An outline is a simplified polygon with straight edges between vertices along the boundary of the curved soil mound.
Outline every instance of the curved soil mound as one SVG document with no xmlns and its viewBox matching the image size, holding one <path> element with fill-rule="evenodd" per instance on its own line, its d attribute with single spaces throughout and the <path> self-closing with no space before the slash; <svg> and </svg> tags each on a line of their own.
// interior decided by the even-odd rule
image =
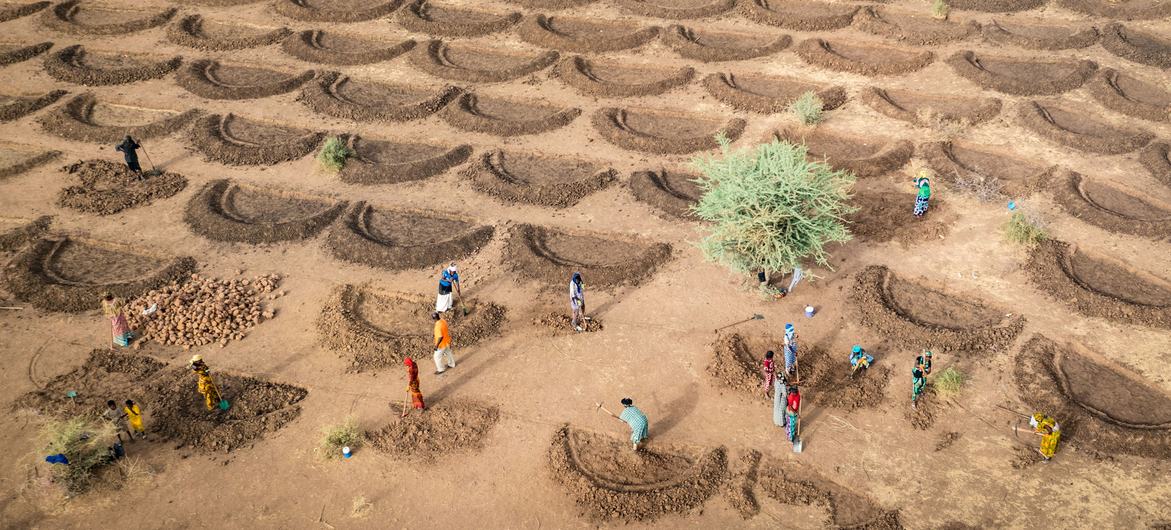
<svg viewBox="0 0 1171 530">
<path fill-rule="evenodd" d="M 533 319 L 532 324 L 548 328 L 551 336 L 564 335 L 570 335 L 578 332 L 573 325 L 572 317 L 564 312 L 553 311 L 548 313 L 543 314 Z M 583 333 L 592 333 L 602 331 L 604 326 L 601 320 L 591 317 L 584 317 L 581 327 Z"/>
<path fill-rule="evenodd" d="M 1040 190 L 1047 183 L 1057 166 L 1045 166 L 1025 159 L 1015 154 L 971 143 L 958 141 L 927 142 L 919 147 L 919 151 L 932 171 L 944 180 L 953 184 L 960 182 L 975 182 L 989 185 L 1002 191 L 1010 197 L 1023 197 Z"/>
<path fill-rule="evenodd" d="M 805 145 L 807 149 L 807 157 L 812 160 L 823 160 L 833 168 L 852 172 L 856 176 L 861 178 L 878 176 L 904 167 L 914 153 L 914 145 L 906 140 L 896 140 L 879 136 L 859 137 L 827 132 L 819 128 L 809 131 L 792 129 L 775 133 L 778 139 L 798 145 Z"/>
<path fill-rule="evenodd" d="M 639 171 L 631 174 L 629 186 L 635 198 L 673 217 L 691 220 L 696 219 L 690 208 L 702 197 L 703 191 L 694 181 L 699 175 L 661 169 L 657 171 Z"/>
<path fill-rule="evenodd" d="M 828 86 L 822 83 L 802 81 L 794 77 L 759 75 L 737 75 L 730 73 L 709 74 L 703 81 L 704 88 L 715 98 L 735 109 L 762 114 L 774 114 L 786 112 L 792 102 L 806 92 L 814 92 L 822 100 L 822 110 L 832 110 L 844 104 L 847 98 L 846 90 L 841 85 Z"/>
<path fill-rule="evenodd" d="M 435 350 L 432 342 L 434 297 L 405 294 L 346 284 L 336 287 L 322 309 L 316 325 L 323 345 L 349 359 L 348 371 L 356 372 L 385 369 L 401 369 L 403 358 Z M 449 323 L 455 351 L 498 335 L 505 320 L 505 309 L 495 304 L 466 299 L 461 303 L 468 311 L 466 315 L 460 310 L 447 311 L 444 317 Z M 448 258 L 438 257 L 440 263 Z"/>
<path fill-rule="evenodd" d="M 43 66 L 46 73 L 61 81 L 90 86 L 116 85 L 161 78 L 176 70 L 182 62 L 181 56 L 163 60 L 154 56 L 104 53 L 90 53 L 80 45 L 73 45 L 61 49 L 46 57 Z"/>
<path fill-rule="evenodd" d="M 406 53 L 415 48 L 417 42 L 410 39 L 394 44 L 383 43 L 320 30 L 304 30 L 288 36 L 282 43 L 282 49 L 289 55 L 308 62 L 333 65 L 360 65 L 388 61 Z"/>
<path fill-rule="evenodd" d="M 598 110 L 593 116 L 592 122 L 594 127 L 604 139 L 615 145 L 630 150 L 658 154 L 686 154 L 718 148 L 715 136 L 721 133 L 731 141 L 738 139 L 746 125 L 746 121 L 735 117 L 722 124 L 715 120 L 699 114 L 660 110 L 634 109 L 607 107 Z"/>
<path fill-rule="evenodd" d="M 1020 124 L 1045 139 L 1086 152 L 1104 154 L 1120 154 L 1132 152 L 1143 147 L 1154 139 L 1154 135 L 1147 131 L 1139 129 L 1118 127 L 1083 110 L 1064 106 L 1059 104 L 1030 101 L 1021 105 L 1018 119 Z"/>
<path fill-rule="evenodd" d="M 948 211 L 945 203 L 936 199 L 930 203 L 930 214 L 922 218 L 912 217 L 915 195 L 911 193 L 883 192 L 862 192 L 855 195 L 851 203 L 860 209 L 848 218 L 849 228 L 851 234 L 862 240 L 874 242 L 888 242 L 896 239 L 903 245 L 940 240 L 949 233 L 949 225 L 943 221 L 942 212 Z"/>
<path fill-rule="evenodd" d="M 635 452 L 627 439 L 573 428 L 566 424 L 555 433 L 547 453 L 549 467 L 555 481 L 562 485 L 587 516 L 598 521 L 650 521 L 669 513 L 683 514 L 700 507 L 719 490 L 727 475 L 727 457 L 725 448 L 699 449 L 665 446 L 652 443 L 649 448 Z"/>
<path fill-rule="evenodd" d="M 43 42 L 36 44 L 27 46 L 23 45 L 0 44 L 0 66 L 4 66 L 22 62 L 37 56 L 49 50 L 53 46 L 53 42 Z"/>
<path fill-rule="evenodd" d="M 135 16 L 138 11 L 95 7 L 88 3 L 80 0 L 68 0 L 57 4 L 51 9 L 43 12 L 41 19 L 44 25 L 54 30 L 75 35 L 122 35 L 142 31 L 163 25 L 177 13 L 178 8 L 169 8 L 155 14 L 127 20 L 127 16 Z"/>
<path fill-rule="evenodd" d="M 260 0 L 178 0 L 178 3 L 186 5 L 193 5 L 211 7 L 233 7 L 256 3 Z"/>
<path fill-rule="evenodd" d="M 902 530 L 898 511 L 885 511 L 873 501 L 846 488 L 826 478 L 809 466 L 796 464 L 791 460 L 779 461 L 769 457 L 760 464 L 757 482 L 765 494 L 782 504 L 797 506 L 817 505 L 825 507 L 830 519 L 822 521 L 822 527 L 861 530 Z M 948 527 L 941 527 L 950 530 L 955 530 Z"/>
<path fill-rule="evenodd" d="M 1171 39 L 1132 29 L 1116 23 L 1104 27 L 1101 42 L 1102 46 L 1115 55 L 1134 62 L 1166 69 L 1171 67 Z"/>
<path fill-rule="evenodd" d="M 1013 95 L 1050 95 L 1062 93 L 1082 86 L 1097 70 L 1097 64 L 1088 60 L 1041 60 L 1001 56 L 979 55 L 971 51 L 960 51 L 949 57 L 947 62 L 957 74 L 982 87 Z"/>
<path fill-rule="evenodd" d="M 358 121 L 381 121 L 396 122 L 423 119 L 437 112 L 464 91 L 460 88 L 448 84 L 439 90 L 355 79 L 337 72 L 328 72 L 306 86 L 298 99 L 313 111 L 327 116 Z"/>
<path fill-rule="evenodd" d="M 965 39 L 979 32 L 979 26 L 974 20 L 961 24 L 938 19 L 928 15 L 902 14 L 871 6 L 861 10 L 853 21 L 853 25 L 865 32 L 903 42 L 919 45 L 933 45 Z"/>
<path fill-rule="evenodd" d="M 819 31 L 839 29 L 850 25 L 860 7 L 846 4 L 833 4 L 813 1 L 765 0 L 745 0 L 739 3 L 739 9 L 746 18 L 753 21 L 799 31 Z"/>
<path fill-rule="evenodd" d="M 998 13 L 1015 12 L 1033 9 L 1042 6 L 1046 0 L 949 0 L 948 5 L 952 8 L 956 9 Z"/>
<path fill-rule="evenodd" d="M 126 209 L 147 205 L 155 200 L 172 197 L 187 186 L 187 178 L 174 173 L 144 174 L 142 181 L 123 164 L 102 160 L 89 160 L 72 164 L 64 168 L 67 173 L 76 176 L 81 184 L 68 186 L 62 189 L 58 197 L 58 205 L 97 215 L 110 215 Z"/>
<path fill-rule="evenodd" d="M 1159 19 L 1171 16 L 1171 5 L 1162 0 L 1057 0 L 1057 5 L 1075 11 L 1110 19 L 1133 20 Z"/>
<path fill-rule="evenodd" d="M 28 152 L 0 147 L 0 181 L 25 172 L 52 161 L 62 155 L 61 151 Z"/>
<path fill-rule="evenodd" d="M 284 16 L 297 20 L 309 22 L 358 22 L 376 19 L 389 15 L 403 4 L 403 0 L 388 0 L 383 3 L 374 3 L 363 0 L 278 0 L 275 4 L 276 12 Z"/>
<path fill-rule="evenodd" d="M 1171 90 L 1150 82 L 1122 73 L 1110 68 L 1104 68 L 1089 84 L 1090 94 L 1102 105 L 1110 109 L 1132 117 L 1161 122 L 1171 121 Z"/>
<path fill-rule="evenodd" d="M 898 75 L 910 73 L 922 69 L 934 61 L 935 55 L 930 51 L 916 51 L 907 49 L 858 43 L 842 43 L 834 44 L 819 38 L 812 38 L 801 42 L 794 50 L 807 64 L 836 71 L 872 76 L 883 75 Z"/>
<path fill-rule="evenodd" d="M 522 19 L 520 12 L 497 13 L 475 9 L 465 9 L 434 5 L 428 0 L 416 0 L 395 14 L 399 25 L 412 32 L 449 37 L 476 37 L 506 30 Z"/>
<path fill-rule="evenodd" d="M 1025 270 L 1036 286 L 1081 314 L 1126 323 L 1171 329 L 1171 286 L 1164 280 L 1130 268 L 1120 262 L 1080 252 L 1076 247 L 1063 242 L 1050 240 L 1039 244 L 1031 254 Z"/>
<path fill-rule="evenodd" d="M 43 94 L 27 96 L 12 96 L 0 94 L 0 122 L 14 121 L 37 111 L 55 102 L 68 93 L 64 90 L 53 90 Z"/>
<path fill-rule="evenodd" d="M 11 4 L 7 3 L 0 7 L 0 22 L 5 22 L 33 14 L 51 5 L 50 1 L 41 1 L 22 4 Z"/>
<path fill-rule="evenodd" d="M 1082 175 L 1069 171 L 1063 180 L 1058 182 L 1054 192 L 1056 202 L 1072 216 L 1099 227 L 1114 232 L 1160 239 L 1171 236 L 1171 208 L 1158 206 L 1134 194 L 1096 180 L 1086 179 Z"/>
<path fill-rule="evenodd" d="M 203 398 L 196 390 L 196 377 L 187 367 L 171 367 L 151 357 L 118 353 L 110 350 L 94 350 L 85 364 L 50 381 L 45 388 L 26 394 L 17 400 L 16 406 L 59 417 L 71 417 L 83 411 L 96 416 L 103 412 L 107 396 L 124 396 L 141 405 L 148 415 L 147 428 L 152 435 L 182 447 L 188 446 L 204 452 L 229 451 L 251 445 L 294 420 L 300 413 L 300 403 L 309 393 L 303 388 L 230 373 L 213 372 L 216 384 L 232 406 L 226 411 L 206 409 Z M 75 398 L 66 398 L 66 392 L 82 388 Z"/>
<path fill-rule="evenodd" d="M 493 196 L 507 202 L 516 202 L 561 208 L 572 206 L 585 196 L 605 188 L 616 180 L 616 171 L 589 161 L 549 157 L 496 150 L 484 154 L 464 173 L 476 190 Z"/>
<path fill-rule="evenodd" d="M 731 10 L 736 5 L 736 0 L 612 0 L 618 5 L 625 10 L 636 15 L 678 20 L 683 19 L 694 19 L 715 16 Z"/>
<path fill-rule="evenodd" d="M 1099 42 L 1100 34 L 1096 27 L 1074 27 L 1059 25 L 1023 24 L 1004 19 L 998 20 L 994 19 L 982 27 L 982 32 L 985 39 L 998 44 L 1015 46 L 1030 49 L 1051 51 L 1086 48 Z"/>
<path fill-rule="evenodd" d="M 611 21 L 600 21 L 596 19 L 538 15 L 527 17 L 518 27 L 517 34 L 522 40 L 541 47 L 581 53 L 596 53 L 632 49 L 646 44 L 658 36 L 660 31 L 658 27 Z"/>
<path fill-rule="evenodd" d="M 776 53 L 789 47 L 793 39 L 787 35 L 775 36 L 763 34 L 734 33 L 702 30 L 698 31 L 688 27 L 672 25 L 663 32 L 662 42 L 682 57 L 705 62 L 712 62 L 746 60 Z"/>
<path fill-rule="evenodd" d="M 16 298 L 48 311 L 80 312 L 100 308 L 100 296 L 107 292 L 117 297 L 128 299 L 170 282 L 184 280 L 196 267 L 195 259 L 188 257 L 168 259 L 143 253 L 139 249 L 119 244 L 63 237 L 56 239 L 42 239 L 13 258 L 4 275 L 5 287 Z"/>
<path fill-rule="evenodd" d="M 504 82 L 535 73 L 555 63 L 560 55 L 553 50 L 533 55 L 480 46 L 451 46 L 439 40 L 431 40 L 426 45 L 418 47 L 409 57 L 413 65 L 418 69 L 439 78 L 471 82 Z"/>
<path fill-rule="evenodd" d="M 494 227 L 477 225 L 471 220 L 409 210 L 376 208 L 360 200 L 346 212 L 341 222 L 332 229 L 326 241 L 326 246 L 333 256 L 341 260 L 389 270 L 421 269 L 472 255 L 489 242 L 494 234 Z"/>
<path fill-rule="evenodd" d="M 292 91 L 315 77 L 315 70 L 306 70 L 296 75 L 257 67 L 234 66 L 224 65 L 217 61 L 204 59 L 190 62 L 176 74 L 176 82 L 183 88 L 194 94 L 207 99 L 250 99 L 267 97 Z"/>
<path fill-rule="evenodd" d="M 883 400 L 890 370 L 887 366 L 875 366 L 862 375 L 851 377 L 846 354 L 834 356 L 819 346 L 799 348 L 800 371 L 803 393 L 807 393 L 810 402 L 824 406 L 849 410 L 876 406 Z M 722 334 L 717 337 L 713 344 L 713 359 L 706 369 L 720 389 L 729 388 L 747 397 L 763 400 L 761 365 L 765 352 L 771 350 L 780 353 L 783 343 L 780 337 L 766 336 L 755 336 L 750 338 L 737 334 Z M 771 407 L 771 397 L 767 402 Z"/>
<path fill-rule="evenodd" d="M 958 298 L 918 283 L 900 279 L 884 266 L 870 266 L 858 273 L 850 298 L 860 310 L 862 323 L 904 347 L 975 353 L 984 353 L 1008 348 L 1024 327 L 1025 319 L 1021 316 L 1006 316 L 1004 311 L 988 307 L 978 301 Z"/>
<path fill-rule="evenodd" d="M 231 165 L 270 165 L 299 159 L 311 153 L 323 141 L 324 133 L 305 130 L 241 118 L 231 114 L 220 115 L 214 114 L 198 119 L 190 131 L 190 140 L 197 150 L 203 154 L 205 159 Z"/>
<path fill-rule="evenodd" d="M 516 227 L 507 242 L 505 262 L 508 268 L 527 278 L 554 285 L 566 283 L 574 272 L 580 272 L 587 285 L 600 288 L 607 288 L 625 284 L 636 285 L 648 279 L 656 268 L 671 258 L 671 246 L 664 243 L 653 243 L 640 239 L 608 234 L 572 232 L 525 224 Z"/>
<path fill-rule="evenodd" d="M 556 10 L 566 9 L 586 5 L 596 0 L 503 0 L 506 2 L 519 5 L 531 9 Z"/>
<path fill-rule="evenodd" d="M 185 211 L 184 220 L 194 233 L 215 241 L 260 244 L 302 240 L 313 237 L 336 219 L 345 208 L 347 202 L 286 191 L 244 185 L 227 179 L 209 181 L 189 202 Z"/>
<path fill-rule="evenodd" d="M 1081 352 L 1074 346 L 1061 344 L 1037 334 L 1023 347 L 1014 364 L 1014 379 L 1024 401 L 1032 408 L 1057 417 L 1062 429 L 1062 439 L 1094 451 L 1115 452 L 1151 458 L 1171 459 L 1171 398 L 1141 379 Z"/>
<path fill-rule="evenodd" d="M 46 131 L 66 139 L 85 142 L 116 143 L 128 135 L 140 140 L 167 136 L 179 131 L 185 127 L 203 112 L 197 108 L 183 112 L 167 111 L 99 102 L 93 93 L 84 93 L 76 96 L 63 105 L 43 115 L 39 120 Z"/>
<path fill-rule="evenodd" d="M 0 232 L 0 252 L 14 252 L 37 240 L 47 233 L 51 225 L 53 217 L 46 215 L 33 220 L 9 218 L 0 218 L 3 228 Z"/>
<path fill-rule="evenodd" d="M 469 145 L 463 144 L 448 148 L 424 144 L 407 143 L 391 141 L 371 140 L 352 136 L 348 143 L 354 154 L 339 174 L 341 182 L 361 184 L 390 184 L 424 179 L 441 174 L 452 168 L 465 162 L 472 153 L 472 149 Z"/>
<path fill-rule="evenodd" d="M 1140 161 L 1144 167 L 1148 170 L 1155 179 L 1167 186 L 1171 187 L 1171 144 L 1159 142 L 1161 143 L 1153 143 L 1143 150 L 1140 156 Z"/>
<path fill-rule="evenodd" d="M 464 93 L 438 113 L 450 126 L 466 131 L 483 133 L 499 136 L 515 136 L 537 134 L 557 129 L 566 126 L 581 114 L 581 109 L 573 107 L 565 108 L 536 102 L 497 98 L 483 98 L 471 93 Z"/>
<path fill-rule="evenodd" d="M 376 431 L 365 432 L 364 437 L 374 449 L 401 459 L 431 463 L 453 454 L 475 452 L 482 448 L 484 439 L 500 419 L 500 412 L 498 408 L 472 400 L 454 398 L 442 400 L 438 405 L 428 405 L 425 411 L 413 411 L 404 418 L 391 413 L 391 423 Z M 391 402 L 390 408 L 392 412 L 401 410 L 401 402 Z"/>
<path fill-rule="evenodd" d="M 562 59 L 555 68 L 558 79 L 584 94 L 605 97 L 625 97 L 658 95 L 689 83 L 694 76 L 695 70 L 690 67 L 668 69 L 651 67 L 629 66 L 619 62 L 590 60 L 579 55 Z"/>
<path fill-rule="evenodd" d="M 206 21 L 199 13 L 185 17 L 167 27 L 166 36 L 172 43 L 204 51 L 222 51 L 247 49 L 278 43 L 293 32 L 288 27 L 281 27 L 266 31 L 258 28 Z"/>
<path fill-rule="evenodd" d="M 869 87 L 862 90 L 862 100 L 872 109 L 889 117 L 917 125 L 928 126 L 940 122 L 947 122 L 969 126 L 985 122 L 995 117 L 1001 112 L 1002 100 L 995 98 L 937 95 L 913 90 L 894 90 L 875 87 Z"/>
</svg>

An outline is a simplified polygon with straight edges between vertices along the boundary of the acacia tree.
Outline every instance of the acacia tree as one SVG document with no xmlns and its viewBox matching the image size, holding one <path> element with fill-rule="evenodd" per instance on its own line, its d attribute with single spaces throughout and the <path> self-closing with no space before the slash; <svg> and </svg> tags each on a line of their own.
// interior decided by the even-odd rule
<svg viewBox="0 0 1171 530">
<path fill-rule="evenodd" d="M 788 273 L 808 259 L 821 266 L 829 266 L 828 244 L 845 242 L 851 238 L 844 218 L 857 210 L 848 204 L 855 178 L 851 173 L 833 169 L 823 162 L 806 160 L 807 147 L 777 140 L 748 149 L 732 150 L 728 139 L 720 137 L 720 155 L 693 159 L 692 164 L 704 176 L 696 181 L 704 194 L 692 209 L 698 217 L 711 223 L 698 245 L 709 260 L 721 263 L 738 272 L 747 273 L 763 270 L 767 273 Z"/>
</svg>

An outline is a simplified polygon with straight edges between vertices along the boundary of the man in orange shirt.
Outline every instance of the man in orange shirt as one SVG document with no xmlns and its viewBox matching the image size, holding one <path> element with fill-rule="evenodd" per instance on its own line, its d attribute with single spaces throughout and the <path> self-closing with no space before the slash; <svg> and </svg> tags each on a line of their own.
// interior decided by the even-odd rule
<svg viewBox="0 0 1171 530">
<path fill-rule="evenodd" d="M 444 373 L 447 368 L 452 368 L 456 367 L 454 357 L 451 351 L 451 338 L 447 322 L 444 320 L 439 312 L 434 312 L 432 316 L 435 323 L 434 328 L 435 350 L 433 358 L 436 366 L 436 375 Z"/>
</svg>

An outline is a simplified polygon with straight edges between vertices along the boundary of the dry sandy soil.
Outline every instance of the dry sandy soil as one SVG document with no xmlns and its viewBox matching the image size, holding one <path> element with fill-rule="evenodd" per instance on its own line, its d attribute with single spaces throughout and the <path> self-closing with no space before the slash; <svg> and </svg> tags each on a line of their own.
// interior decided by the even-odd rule
<svg viewBox="0 0 1171 530">
<path fill-rule="evenodd" d="M 636 527 L 1143 528 L 1171 521 L 1171 377 L 1165 361 L 1171 338 L 1171 3 L 1155 0 L 956 0 L 949 22 L 932 21 L 926 1 L 632 0 L 350 1 L 82 0 L 43 7 L 0 6 L 0 249 L 6 262 L 0 329 L 0 403 L 12 408 L 0 437 L 0 519 L 7 528 L 465 528 L 562 528 L 629 523 Z M 807 141 L 811 152 L 858 174 L 859 238 L 834 250 L 833 266 L 783 300 L 767 301 L 694 249 L 702 226 L 687 217 L 689 157 L 708 151 L 719 129 L 745 147 L 774 136 Z M 179 368 L 192 352 L 147 342 L 130 361 L 90 354 L 109 345 L 109 325 L 96 311 L 96 293 L 108 289 L 130 297 L 191 269 L 210 277 L 280 273 L 286 295 L 268 303 L 276 312 L 235 342 L 196 349 L 225 379 L 231 415 L 204 414 Z M 155 474 L 65 501 L 50 495 L 36 432 L 43 418 L 134 396 L 155 436 L 128 446 Z M 754 386 L 754 361 L 775 344 L 786 321 L 795 322 L 810 358 L 803 454 L 793 454 Z M 61 191 L 80 182 L 62 166 L 90 159 L 120 160 L 112 145 L 127 131 L 142 139 L 142 163 L 185 178 L 186 187 L 144 183 L 114 205 L 60 206 Z M 440 377 L 430 374 L 427 310 L 441 265 L 457 258 L 472 314 L 453 320 L 458 367 Z M 923 347 L 936 349 L 936 368 L 956 367 L 971 378 L 952 402 L 929 393 L 924 412 L 909 415 L 910 363 Z M 1053 412 L 1068 430 L 1056 460 L 1042 464 L 1027 456 L 1035 438 L 1012 433 L 1020 419 L 996 406 Z M 1009 198 L 1048 218 L 1054 242 L 1027 251 L 1000 236 Z M 324 460 L 315 451 L 321 428 L 350 414 L 373 441 L 348 461 Z M 548 314 L 565 310 L 564 284 L 573 270 L 582 270 L 599 330 L 575 335 Z M 622 451 L 628 430 L 593 407 L 629 396 L 649 415 L 653 438 L 642 455 Z M 421 361 L 423 390 L 434 413 L 398 421 L 407 354 Z M 832 109 L 816 129 L 803 129 L 782 109 L 803 90 L 818 90 Z M 359 155 L 339 175 L 321 171 L 312 157 L 326 135 L 344 135 Z M 932 211 L 923 222 L 911 219 L 911 175 L 925 165 L 939 174 Z M 972 176 L 1001 179 L 1007 196 L 982 204 L 948 184 Z M 847 351 L 858 342 L 878 356 L 870 381 L 845 380 Z M 766 318 L 731 328 L 739 343 L 711 331 L 758 313 Z M 100 203 L 111 184 L 82 182 Z"/>
</svg>

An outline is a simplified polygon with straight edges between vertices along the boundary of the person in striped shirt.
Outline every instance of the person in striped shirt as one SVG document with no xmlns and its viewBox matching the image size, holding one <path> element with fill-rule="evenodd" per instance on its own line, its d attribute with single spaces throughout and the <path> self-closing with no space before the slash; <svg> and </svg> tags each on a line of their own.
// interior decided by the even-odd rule
<svg viewBox="0 0 1171 530">
<path fill-rule="evenodd" d="M 616 415 L 604 408 L 599 404 L 599 408 L 601 408 L 615 418 L 628 424 L 631 429 L 631 438 L 633 450 L 638 451 L 641 445 L 648 437 L 648 421 L 646 416 L 641 410 L 634 406 L 632 398 L 624 398 L 620 401 L 625 409 L 620 414 Z"/>
</svg>

